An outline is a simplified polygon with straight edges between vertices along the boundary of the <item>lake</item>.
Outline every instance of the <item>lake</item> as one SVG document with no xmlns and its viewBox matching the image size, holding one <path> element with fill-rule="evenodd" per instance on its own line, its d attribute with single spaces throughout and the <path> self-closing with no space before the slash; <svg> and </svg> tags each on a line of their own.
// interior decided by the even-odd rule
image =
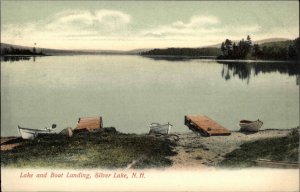
<svg viewBox="0 0 300 192">
<path fill-rule="evenodd" d="M 256 63 L 219 62 L 207 59 L 175 60 L 153 59 L 139 56 L 84 55 L 80 56 L 60 56 L 38 57 L 34 59 L 18 59 L 1 63 L 1 136 L 7 136 L 18 135 L 17 126 L 40 128 L 56 123 L 58 132 L 68 126 L 75 127 L 79 117 L 92 116 L 102 116 L 104 127 L 114 127 L 121 132 L 132 133 L 147 133 L 149 129 L 149 124 L 155 122 L 173 124 L 172 132 L 185 132 L 189 131 L 184 122 L 184 115 L 198 114 L 207 115 L 225 127 L 231 130 L 239 130 L 238 124 L 241 119 L 255 120 L 259 118 L 264 122 L 263 128 L 291 128 L 299 125 L 299 88 L 296 82 L 296 75 L 295 64 L 262 62 Z"/>
</svg>

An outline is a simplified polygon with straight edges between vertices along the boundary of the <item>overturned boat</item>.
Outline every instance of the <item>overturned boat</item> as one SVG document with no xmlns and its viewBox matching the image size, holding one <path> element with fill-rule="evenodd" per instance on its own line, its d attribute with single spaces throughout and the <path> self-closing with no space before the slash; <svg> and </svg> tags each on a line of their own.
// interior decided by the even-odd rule
<svg viewBox="0 0 300 192">
<path fill-rule="evenodd" d="M 149 133 L 151 134 L 152 133 L 165 134 L 169 134 L 171 130 L 172 126 L 169 122 L 167 124 L 151 123 L 150 125 L 150 129 Z"/>
<path fill-rule="evenodd" d="M 54 134 L 56 133 L 52 130 L 56 128 L 56 124 L 53 124 L 51 128 L 40 129 L 26 128 L 22 127 L 18 125 L 18 129 L 20 134 L 23 139 L 35 139 L 38 135 L 45 134 Z"/>
<path fill-rule="evenodd" d="M 246 120 L 241 120 L 239 124 L 240 128 L 240 131 L 252 132 L 256 132 L 260 130 L 259 129 L 262 127 L 263 123 L 263 122 L 258 119 L 259 120 L 254 121 Z"/>
</svg>

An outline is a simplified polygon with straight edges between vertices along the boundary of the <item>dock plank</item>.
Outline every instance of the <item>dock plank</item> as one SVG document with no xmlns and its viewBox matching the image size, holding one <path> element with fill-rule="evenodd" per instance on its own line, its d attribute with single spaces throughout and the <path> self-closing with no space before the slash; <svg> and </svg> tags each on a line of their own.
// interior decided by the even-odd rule
<svg viewBox="0 0 300 192">
<path fill-rule="evenodd" d="M 190 116 L 185 116 L 185 125 L 186 125 L 191 129 L 195 131 L 200 132 L 202 135 L 207 136 L 229 135 L 231 134 L 229 130 L 219 124 L 215 121 L 206 116 L 198 115 L 188 115 Z"/>
<path fill-rule="evenodd" d="M 77 125 L 74 131 L 76 132 L 81 131 L 87 131 L 92 132 L 102 128 L 103 126 L 103 124 L 102 117 L 83 117 L 79 118 Z"/>
</svg>

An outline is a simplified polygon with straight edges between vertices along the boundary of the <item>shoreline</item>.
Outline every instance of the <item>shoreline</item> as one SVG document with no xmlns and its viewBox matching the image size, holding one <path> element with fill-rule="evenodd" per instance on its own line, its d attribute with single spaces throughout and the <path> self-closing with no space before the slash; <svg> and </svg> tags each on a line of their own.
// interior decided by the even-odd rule
<svg viewBox="0 0 300 192">
<path fill-rule="evenodd" d="M 191 169 L 198 168 L 202 169 L 214 167 L 218 167 L 221 162 L 227 159 L 227 155 L 232 152 L 239 149 L 243 144 L 262 140 L 282 138 L 286 137 L 295 130 L 299 133 L 299 128 L 290 128 L 288 129 L 266 129 L 253 133 L 245 133 L 237 131 L 232 131 L 230 136 L 219 136 L 203 137 L 193 132 L 187 133 L 172 133 L 168 135 L 138 134 L 122 134 L 122 133 L 114 135 L 115 139 L 123 138 L 137 146 L 137 151 L 139 151 L 140 143 L 137 143 L 137 138 L 142 138 L 146 143 L 150 141 L 153 142 L 161 142 L 166 144 L 172 148 L 171 150 L 172 155 L 170 155 L 170 151 L 157 156 L 164 158 L 169 159 L 170 163 L 165 164 L 167 169 Z M 25 144 L 32 141 L 26 141 L 19 137 L 9 136 L 11 137 L 1 137 L 1 153 L 13 153 L 15 148 L 21 147 Z M 140 152 L 133 156 L 141 156 L 137 158 L 133 158 L 127 165 L 127 168 L 138 168 L 134 165 L 139 164 L 144 165 L 143 160 L 147 159 L 141 150 Z M 121 155 L 127 153 L 125 148 L 124 151 L 119 151 Z M 154 145 L 152 144 L 142 149 L 147 151 L 150 146 Z M 65 138 L 69 142 L 74 138 Z M 113 152 L 118 149 L 112 148 Z M 159 163 L 159 167 L 164 164 Z M 69 156 L 73 156 L 71 152 Z M 82 158 L 86 158 L 84 154 Z M 109 145 L 107 143 L 103 146 Z M 112 142 L 116 142 L 113 139 Z M 83 137 L 84 141 L 86 138 Z M 156 168 L 155 166 L 151 168 Z"/>
<path fill-rule="evenodd" d="M 2 136 L 0 137 L 1 145 L 8 145 L 10 142 L 14 142 L 11 140 L 17 140 L 20 142 L 24 141 L 26 140 L 22 139 L 20 135 L 11 135 L 7 136 Z M 206 138 L 223 137 L 225 136 L 214 136 L 206 137 L 202 136 L 198 133 L 191 130 L 189 131 L 191 132 L 171 132 L 169 135 L 190 135 L 194 134 L 197 137 Z M 286 131 L 288 132 L 294 129 L 297 129 L 297 127 L 295 128 L 270 128 L 262 129 L 257 132 L 253 132 L 253 134 L 274 131 L 281 131 L 285 132 Z M 125 133 L 121 132 L 119 133 L 126 134 L 133 134 L 147 136 L 153 136 L 153 135 L 146 133 Z M 243 133 L 238 130 L 232 130 L 229 132 L 234 133 Z M 251 133 L 250 131 L 249 136 Z M 58 134 L 57 132 L 56 134 Z M 167 134 L 166 136 L 168 136 Z M 163 138 L 163 135 L 162 136 Z M 2 152 L 2 149 L 1 150 Z"/>
</svg>

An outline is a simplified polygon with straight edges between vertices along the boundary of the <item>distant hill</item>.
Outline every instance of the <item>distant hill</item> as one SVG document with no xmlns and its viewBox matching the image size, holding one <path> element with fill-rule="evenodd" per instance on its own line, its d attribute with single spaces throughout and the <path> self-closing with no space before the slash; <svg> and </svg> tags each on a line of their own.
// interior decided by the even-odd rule
<svg viewBox="0 0 300 192">
<path fill-rule="evenodd" d="M 8 44 L 1 43 L 1 55 L 14 55 L 31 56 L 41 56 L 46 55 L 40 51 L 42 50 L 35 48 L 37 47 L 33 47 L 17 46 L 16 44 L 16 46 Z"/>
<path fill-rule="evenodd" d="M 24 49 L 33 50 L 33 47 L 24 46 L 16 45 L 9 44 L 5 43 L 1 43 L 1 49 L 5 48 L 9 48 L 14 47 L 12 48 Z"/>
<path fill-rule="evenodd" d="M 1 51 L 4 49 L 8 49 L 12 48 L 17 49 L 28 50 L 33 51 L 33 47 L 24 46 L 16 45 L 9 44 L 3 43 L 1 43 Z"/>
<path fill-rule="evenodd" d="M 132 54 L 139 54 L 143 52 L 149 51 L 152 49 L 147 48 L 149 49 L 136 49 L 128 51 L 126 51 L 127 53 Z"/>
<path fill-rule="evenodd" d="M 36 51 L 38 52 L 42 52 L 47 55 L 59 55 L 72 54 L 76 53 L 76 52 L 69 50 L 50 49 L 44 48 L 36 47 Z M 28 50 L 33 51 L 33 47 L 17 45 L 9 44 L 5 43 L 1 43 L 1 53 L 3 53 L 3 50 L 6 49 L 13 49 Z"/>
<path fill-rule="evenodd" d="M 85 54 L 94 55 L 135 55 L 143 53 L 148 52 L 155 49 L 136 49 L 127 51 L 105 50 L 73 50 L 53 49 L 36 47 L 36 52 L 41 52 L 47 55 L 87 55 Z M 182 54 L 195 55 L 199 55 L 208 54 L 204 56 L 216 56 L 221 53 L 220 52 L 220 48 L 221 44 L 214 44 L 216 45 L 204 46 L 206 47 L 190 48 L 171 48 L 173 49 L 177 49 L 177 52 L 174 54 Z M 287 46 L 291 44 L 292 40 L 285 38 L 270 38 L 268 39 L 264 39 L 256 41 L 253 41 L 253 45 L 255 43 L 259 44 L 263 46 L 283 46 L 283 47 Z M 3 50 L 6 48 L 10 48 L 26 50 L 33 51 L 33 47 L 8 44 L 6 43 L 1 43 L 1 54 L 3 54 Z M 232 41 L 237 43 L 240 41 Z M 167 50 L 165 49 L 158 49 L 161 50 Z M 170 51 L 170 47 L 169 50 Z"/>
<path fill-rule="evenodd" d="M 254 41 L 254 43 L 258 44 L 271 43 L 278 42 L 289 41 L 293 41 L 291 39 L 285 38 L 267 38 L 269 39 L 265 39 Z"/>
<path fill-rule="evenodd" d="M 292 41 L 291 39 L 285 38 L 267 38 L 269 39 L 265 39 L 254 41 L 253 40 L 253 44 L 259 44 L 259 45 L 267 43 L 281 42 L 284 41 Z M 216 47 L 220 48 L 221 47 L 221 43 L 217 43 L 219 44 L 209 45 L 211 46 L 204 46 L 207 47 Z M 237 44 L 240 40 L 233 40 L 231 41 Z"/>
<path fill-rule="evenodd" d="M 91 55 L 128 55 L 137 54 L 143 51 L 142 50 L 142 49 L 137 50 L 125 51 L 105 50 L 72 50 L 54 49 L 44 48 L 36 47 L 36 51 L 39 52 L 41 52 L 47 55 Z M 32 51 L 34 47 L 15 45 L 5 43 L 1 43 L 1 53 L 3 53 L 4 48 L 11 49 L 11 48 L 23 50 L 28 50 Z"/>
<path fill-rule="evenodd" d="M 287 47 L 291 45 L 292 43 L 293 45 L 293 40 L 285 40 L 283 41 L 269 42 L 265 42 L 260 44 L 262 48 L 264 46 L 271 47 Z"/>
</svg>

